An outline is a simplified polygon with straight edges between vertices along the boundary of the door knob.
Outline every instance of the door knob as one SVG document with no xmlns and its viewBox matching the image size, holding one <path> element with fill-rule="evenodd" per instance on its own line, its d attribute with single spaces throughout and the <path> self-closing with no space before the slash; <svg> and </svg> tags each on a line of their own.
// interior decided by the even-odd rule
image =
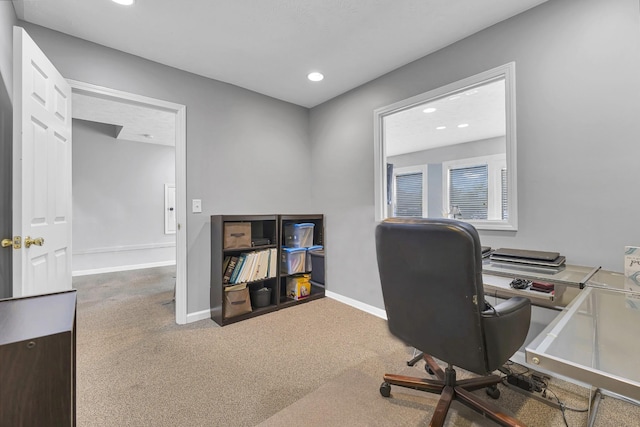
<svg viewBox="0 0 640 427">
<path fill-rule="evenodd" d="M 21 236 L 17 236 L 12 239 L 2 239 L 1 243 L 1 247 L 3 248 L 13 246 L 14 249 L 20 249 L 21 247 Z"/>
<path fill-rule="evenodd" d="M 33 239 L 32 240 L 30 236 L 27 236 L 25 239 L 25 246 L 28 248 L 32 245 L 42 246 L 44 243 L 44 239 L 41 237 Z"/>
</svg>

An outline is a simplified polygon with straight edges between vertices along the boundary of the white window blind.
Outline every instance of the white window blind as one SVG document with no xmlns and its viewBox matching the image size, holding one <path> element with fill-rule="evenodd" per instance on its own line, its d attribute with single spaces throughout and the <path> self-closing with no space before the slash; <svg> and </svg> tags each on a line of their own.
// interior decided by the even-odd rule
<svg viewBox="0 0 640 427">
<path fill-rule="evenodd" d="M 503 168 L 501 171 L 501 196 L 502 220 L 508 220 L 508 202 L 507 193 L 508 195 L 507 188 L 507 170 Z"/>
<path fill-rule="evenodd" d="M 488 168 L 487 164 L 469 167 L 453 168 L 449 170 L 449 200 L 451 208 L 458 207 L 462 219 L 488 219 Z"/>
<path fill-rule="evenodd" d="M 396 175 L 395 179 L 396 185 L 396 200 L 394 216 L 399 217 L 423 217 L 423 173 L 410 173 L 408 174 Z"/>
</svg>

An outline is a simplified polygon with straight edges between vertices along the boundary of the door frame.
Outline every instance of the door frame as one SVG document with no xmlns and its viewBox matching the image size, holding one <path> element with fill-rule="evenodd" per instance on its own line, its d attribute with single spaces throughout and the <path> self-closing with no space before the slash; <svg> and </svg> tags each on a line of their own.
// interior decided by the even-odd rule
<svg viewBox="0 0 640 427">
<path fill-rule="evenodd" d="M 153 108 L 166 110 L 175 114 L 176 133 L 175 138 L 175 175 L 176 197 L 176 273 L 175 296 L 175 319 L 177 324 L 187 324 L 187 237 L 186 220 L 187 207 L 186 190 L 186 106 L 184 105 L 95 85 L 66 78 L 72 89 L 72 94 L 77 93 L 118 101 L 123 101 Z"/>
</svg>

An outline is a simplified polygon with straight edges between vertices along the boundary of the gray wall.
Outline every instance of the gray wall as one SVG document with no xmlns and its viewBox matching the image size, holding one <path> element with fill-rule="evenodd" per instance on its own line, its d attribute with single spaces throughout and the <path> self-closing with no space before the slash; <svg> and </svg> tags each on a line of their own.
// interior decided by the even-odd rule
<svg viewBox="0 0 640 427">
<path fill-rule="evenodd" d="M 17 24 L 17 19 L 13 5 L 11 1 L 0 1 L 0 74 L 2 77 L 2 82 L 5 87 L 10 99 L 12 100 L 12 87 L 13 63 L 12 59 L 13 51 L 13 26 Z"/>
<path fill-rule="evenodd" d="M 11 2 L 0 1 L 0 239 L 9 238 L 12 234 L 11 222 L 12 208 L 11 192 L 12 180 L 12 82 L 13 73 L 12 68 L 12 36 L 13 26 L 16 22 L 15 12 Z M 12 258 L 11 249 L 0 249 L 0 298 L 12 297 L 12 271 L 11 266 Z"/>
<path fill-rule="evenodd" d="M 484 156 L 495 154 L 506 153 L 505 137 L 498 137 L 474 141 L 420 151 L 399 155 L 387 157 L 387 162 L 394 164 L 394 167 L 402 167 L 435 163 L 441 163 L 446 161 Z"/>
<path fill-rule="evenodd" d="M 637 162 L 640 157 L 640 13 L 638 0 L 550 0 L 550 1 L 392 72 L 311 110 L 312 188 L 315 208 L 326 213 L 327 233 L 326 265 L 328 290 L 377 307 L 383 307 L 375 256 L 373 110 L 512 61 L 516 63 L 519 231 L 515 232 L 480 232 L 482 241 L 485 245 L 561 251 L 571 264 L 596 265 L 621 272 L 624 245 L 640 245 L 640 229 L 635 222 L 640 216 L 640 200 L 637 196 L 638 176 Z"/>
<path fill-rule="evenodd" d="M 73 119 L 73 134 L 73 272 L 170 261 L 175 261 L 175 235 L 164 235 L 164 184 L 175 184 L 175 149 L 171 146 L 115 139 L 115 126 Z"/>
<path fill-rule="evenodd" d="M 287 103 L 234 86 L 195 75 L 21 21 L 22 25 L 62 74 L 67 78 L 186 105 L 187 117 L 187 199 L 202 198 L 203 214 L 187 213 L 187 305 L 189 314 L 209 309 L 210 255 L 210 237 L 209 214 L 307 213 L 310 205 L 310 147 L 307 109 Z"/>
</svg>

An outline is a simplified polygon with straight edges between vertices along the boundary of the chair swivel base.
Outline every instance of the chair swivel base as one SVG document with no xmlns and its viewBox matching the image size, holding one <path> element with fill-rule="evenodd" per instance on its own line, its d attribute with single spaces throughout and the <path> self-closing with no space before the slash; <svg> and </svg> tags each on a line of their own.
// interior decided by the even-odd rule
<svg viewBox="0 0 640 427">
<path fill-rule="evenodd" d="M 496 385 L 501 382 L 501 378 L 496 375 L 461 380 L 457 380 L 455 371 L 450 365 L 444 372 L 431 356 L 425 354 L 424 359 L 429 369 L 437 379 L 429 379 L 390 374 L 384 374 L 384 382 L 380 388 L 380 392 L 385 398 L 390 396 L 391 385 L 399 386 L 437 394 L 441 395 L 431 420 L 430 426 L 435 427 L 443 426 L 452 401 L 456 399 L 467 406 L 491 419 L 502 426 L 519 427 L 525 426 L 520 421 L 504 413 L 496 406 L 479 398 L 470 392 L 472 391 L 488 387 L 487 394 L 496 399 L 499 395 Z"/>
</svg>

